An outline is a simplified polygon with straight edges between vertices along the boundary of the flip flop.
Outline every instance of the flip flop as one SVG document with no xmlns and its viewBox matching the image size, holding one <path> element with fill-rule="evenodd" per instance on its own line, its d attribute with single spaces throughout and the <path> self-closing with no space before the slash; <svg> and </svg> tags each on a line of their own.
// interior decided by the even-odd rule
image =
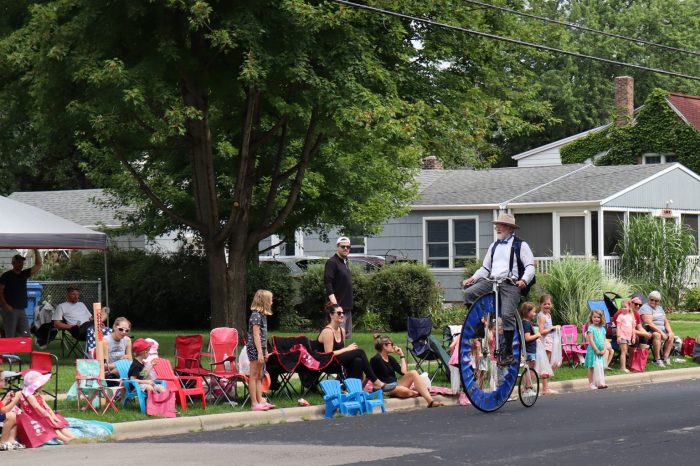
<svg viewBox="0 0 700 466">
<path fill-rule="evenodd" d="M 444 404 L 438 401 L 433 400 L 433 401 L 428 404 L 428 408 L 431 408 L 440 407 L 444 406 Z"/>
</svg>

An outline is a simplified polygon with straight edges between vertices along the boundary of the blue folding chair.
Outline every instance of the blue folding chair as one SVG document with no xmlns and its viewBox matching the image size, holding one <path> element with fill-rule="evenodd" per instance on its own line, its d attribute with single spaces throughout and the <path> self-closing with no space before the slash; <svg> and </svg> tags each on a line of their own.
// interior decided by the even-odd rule
<svg viewBox="0 0 700 466">
<path fill-rule="evenodd" d="M 369 393 L 363 390 L 362 381 L 356 378 L 346 378 L 344 381 L 345 386 L 349 394 L 358 393 L 362 401 L 363 413 L 373 413 L 374 407 L 379 407 L 382 413 L 385 413 L 385 407 L 382 390 L 377 390 L 373 392 Z"/>
<path fill-rule="evenodd" d="M 617 343 L 616 338 L 612 338 L 614 334 L 613 329 L 615 325 L 610 314 L 609 308 L 605 301 L 606 300 L 588 300 L 587 304 L 589 311 L 589 313 L 594 310 L 598 310 L 602 312 L 605 320 L 604 324 L 606 328 L 606 338 L 611 339 L 611 345 L 615 353 L 619 353 L 619 346 Z"/>
<path fill-rule="evenodd" d="M 362 401 L 358 393 L 348 394 L 342 394 L 340 382 L 334 379 L 329 380 L 324 380 L 320 382 L 321 387 L 324 393 L 325 411 L 325 418 L 330 419 L 339 410 L 342 415 L 355 415 L 363 413 L 362 406 Z"/>
<path fill-rule="evenodd" d="M 140 409 L 143 414 L 147 414 L 146 403 L 147 393 L 142 389 L 137 380 L 130 380 L 128 374 L 132 361 L 130 360 L 117 360 L 115 364 L 125 390 L 123 401 L 123 406 L 125 406 L 130 399 L 136 398 L 138 401 Z M 154 383 L 162 386 L 167 389 L 166 381 L 156 380 Z"/>
</svg>

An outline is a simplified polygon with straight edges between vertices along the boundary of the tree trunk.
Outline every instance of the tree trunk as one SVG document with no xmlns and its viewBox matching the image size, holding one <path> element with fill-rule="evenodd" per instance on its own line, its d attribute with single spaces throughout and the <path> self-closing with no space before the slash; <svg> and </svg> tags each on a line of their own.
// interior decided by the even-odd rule
<svg viewBox="0 0 700 466">
<path fill-rule="evenodd" d="M 207 266 L 209 277 L 209 287 L 211 318 L 210 324 L 212 328 L 230 326 L 231 319 L 230 304 L 227 294 L 228 286 L 227 268 L 225 256 L 225 249 L 223 244 L 219 244 L 205 239 L 204 245 L 207 261 Z M 203 308 L 202 310 L 194 310 L 194 312 L 204 312 Z"/>
<path fill-rule="evenodd" d="M 239 337 L 244 338 L 247 327 L 246 317 L 247 313 L 247 288 L 246 284 L 247 272 L 247 255 L 230 253 L 229 258 L 229 268 L 227 272 L 227 277 L 228 305 L 230 312 L 229 326 L 235 327 L 239 332 Z"/>
</svg>

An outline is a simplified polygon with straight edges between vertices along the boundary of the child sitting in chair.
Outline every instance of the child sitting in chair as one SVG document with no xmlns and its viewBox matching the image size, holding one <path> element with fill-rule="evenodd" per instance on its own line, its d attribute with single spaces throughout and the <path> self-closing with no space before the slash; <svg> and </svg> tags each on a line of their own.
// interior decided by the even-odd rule
<svg viewBox="0 0 700 466">
<path fill-rule="evenodd" d="M 20 399 L 20 394 L 13 391 L 8 391 L 4 398 L 0 400 L 0 423 L 3 423 L 2 435 L 0 438 L 0 451 L 14 450 L 26 448 L 22 444 L 16 441 L 16 415 L 13 411 L 13 409 Z M 5 386 L 5 378 L 2 370 L 0 368 L 0 390 L 3 390 Z"/>
<path fill-rule="evenodd" d="M 144 379 L 144 374 L 150 372 L 150 366 L 147 370 L 144 360 L 147 358 L 149 350 L 153 344 L 150 342 L 142 338 L 137 338 L 132 345 L 132 352 L 134 357 L 128 373 L 129 379 L 134 380 L 138 380 L 141 388 L 144 392 L 148 393 L 154 390 L 160 393 L 165 391 L 165 388 L 159 384 L 155 384 L 152 380 Z"/>
</svg>

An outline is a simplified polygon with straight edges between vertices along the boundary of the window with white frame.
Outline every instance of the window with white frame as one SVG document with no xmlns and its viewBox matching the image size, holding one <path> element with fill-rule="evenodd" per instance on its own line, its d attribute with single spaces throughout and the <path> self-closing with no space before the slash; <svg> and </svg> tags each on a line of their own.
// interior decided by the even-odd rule
<svg viewBox="0 0 700 466">
<path fill-rule="evenodd" d="M 426 264 L 433 268 L 463 268 L 466 261 L 475 259 L 477 251 L 477 219 L 473 217 L 466 218 L 441 218 L 425 219 L 425 250 Z"/>
<path fill-rule="evenodd" d="M 699 224 L 698 220 L 699 216 L 694 214 L 681 214 L 681 224 L 692 231 L 696 246 L 698 246 L 698 240 Z"/>
<path fill-rule="evenodd" d="M 673 163 L 677 162 L 677 156 L 674 154 L 655 154 L 649 153 L 651 154 L 644 154 L 642 157 L 642 164 L 656 164 L 669 163 Z"/>
<path fill-rule="evenodd" d="M 350 253 L 357 254 L 366 254 L 366 238 L 362 236 L 350 236 L 351 246 Z"/>
</svg>

